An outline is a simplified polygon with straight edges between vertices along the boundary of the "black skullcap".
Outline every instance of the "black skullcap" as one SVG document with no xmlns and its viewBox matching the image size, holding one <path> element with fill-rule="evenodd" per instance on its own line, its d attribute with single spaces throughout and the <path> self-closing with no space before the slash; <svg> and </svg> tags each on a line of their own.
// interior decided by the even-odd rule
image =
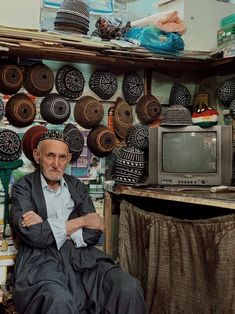
<svg viewBox="0 0 235 314">
<path fill-rule="evenodd" d="M 53 130 L 48 130 L 48 131 L 43 133 L 40 138 L 39 141 L 40 142 L 44 140 L 57 140 L 65 143 L 69 148 L 70 150 L 70 140 L 69 136 L 65 133 L 61 131 Z"/>
</svg>

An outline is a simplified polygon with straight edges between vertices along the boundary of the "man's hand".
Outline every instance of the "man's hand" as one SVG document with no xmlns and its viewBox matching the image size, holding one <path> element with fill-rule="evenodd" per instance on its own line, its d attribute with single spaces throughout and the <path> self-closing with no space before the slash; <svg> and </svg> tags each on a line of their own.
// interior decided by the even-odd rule
<svg viewBox="0 0 235 314">
<path fill-rule="evenodd" d="M 103 232 L 104 230 L 104 226 L 103 219 L 96 213 L 89 213 L 87 215 L 72 219 L 66 222 L 66 229 L 67 235 L 69 235 L 81 228 L 95 229 L 99 230 Z"/>
<path fill-rule="evenodd" d="M 104 226 L 103 219 L 96 213 L 90 213 L 82 217 L 84 221 L 84 223 L 83 227 L 86 228 L 93 229 L 97 229 L 103 232 L 104 230 Z"/>
<path fill-rule="evenodd" d="M 22 218 L 22 225 L 23 227 L 27 227 L 43 222 L 42 218 L 37 214 L 33 211 L 29 211 L 22 215 L 23 220 Z"/>
</svg>

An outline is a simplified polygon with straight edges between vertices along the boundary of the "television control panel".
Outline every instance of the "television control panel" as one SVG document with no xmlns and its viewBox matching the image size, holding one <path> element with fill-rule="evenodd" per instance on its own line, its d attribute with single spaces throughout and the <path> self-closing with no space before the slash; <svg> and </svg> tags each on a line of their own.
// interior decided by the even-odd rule
<svg viewBox="0 0 235 314">
<path fill-rule="evenodd" d="M 206 185 L 207 183 L 207 181 L 203 179 L 196 180 L 194 179 L 177 180 L 167 179 L 162 179 L 160 184 L 163 185 L 173 184 L 182 185 Z"/>
</svg>

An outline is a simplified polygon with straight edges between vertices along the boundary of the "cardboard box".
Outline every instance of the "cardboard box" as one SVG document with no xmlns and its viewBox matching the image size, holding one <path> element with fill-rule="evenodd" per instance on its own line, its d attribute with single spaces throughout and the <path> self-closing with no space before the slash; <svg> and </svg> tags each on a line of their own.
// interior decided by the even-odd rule
<svg viewBox="0 0 235 314">
<path fill-rule="evenodd" d="M 40 20 L 41 4 L 41 0 L 22 0 L 18 1 L 12 0 L 0 0 L 1 7 L 0 14 L 0 25 L 2 26 L 18 28 L 40 30 Z"/>
</svg>

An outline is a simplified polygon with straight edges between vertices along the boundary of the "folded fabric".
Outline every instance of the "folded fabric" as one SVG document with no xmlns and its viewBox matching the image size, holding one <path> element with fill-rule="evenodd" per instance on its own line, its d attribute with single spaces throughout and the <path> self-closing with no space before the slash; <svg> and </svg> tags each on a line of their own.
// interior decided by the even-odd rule
<svg viewBox="0 0 235 314">
<path fill-rule="evenodd" d="M 164 12 L 154 14 L 150 16 L 134 21 L 131 22 L 131 27 L 135 27 L 136 26 L 140 27 L 149 26 L 154 26 L 165 32 L 175 32 L 181 35 L 183 35 L 186 31 L 186 27 L 184 22 L 180 19 L 178 15 L 178 11 L 169 10 Z"/>
</svg>

